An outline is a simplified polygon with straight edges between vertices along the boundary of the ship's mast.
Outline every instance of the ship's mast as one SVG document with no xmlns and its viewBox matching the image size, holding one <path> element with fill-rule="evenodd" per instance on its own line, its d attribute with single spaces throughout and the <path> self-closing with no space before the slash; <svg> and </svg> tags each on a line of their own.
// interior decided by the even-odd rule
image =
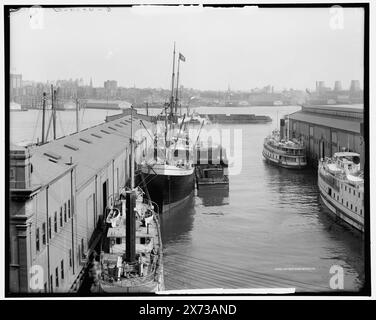
<svg viewBox="0 0 376 320">
<path fill-rule="evenodd" d="M 134 154 L 133 145 L 134 147 L 133 140 L 133 106 L 131 106 L 131 136 L 130 140 L 131 150 L 131 170 L 131 188 L 133 191 L 134 187 Z"/>
<path fill-rule="evenodd" d="M 79 101 L 77 96 L 76 98 L 76 131 L 78 134 L 79 130 Z"/>
<path fill-rule="evenodd" d="M 175 41 L 174 43 L 173 60 L 172 80 L 171 86 L 171 90 L 170 107 L 170 114 L 171 120 L 173 119 L 174 111 L 174 90 L 175 72 Z"/>
<path fill-rule="evenodd" d="M 56 140 L 56 106 L 55 104 L 56 90 L 53 89 L 53 85 L 51 85 L 51 102 L 52 110 L 53 128 L 53 139 Z"/>
<path fill-rule="evenodd" d="M 176 89 L 175 98 L 175 114 L 177 114 L 178 100 L 179 100 L 178 95 L 179 91 L 178 93 L 179 87 L 179 79 L 180 63 L 180 56 L 178 59 L 177 79 Z"/>
<path fill-rule="evenodd" d="M 47 93 L 43 92 L 43 106 L 42 123 L 42 144 L 46 143 L 45 142 L 45 118 L 46 102 L 46 94 Z"/>
</svg>

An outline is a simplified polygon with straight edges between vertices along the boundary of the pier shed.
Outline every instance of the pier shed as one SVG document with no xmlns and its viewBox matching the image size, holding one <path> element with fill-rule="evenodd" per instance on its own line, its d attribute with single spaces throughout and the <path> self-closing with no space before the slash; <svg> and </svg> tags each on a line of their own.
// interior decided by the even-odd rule
<svg viewBox="0 0 376 320">
<path fill-rule="evenodd" d="M 27 147 L 11 146 L 10 151 L 9 229 L 10 234 L 9 249 L 9 293 L 44 293 L 76 291 L 80 284 L 82 274 L 87 264 L 91 249 L 95 246 L 106 206 L 112 202 L 120 187 L 124 186 L 130 175 L 130 116 L 127 115 L 41 145 Z M 133 119 L 133 130 L 141 129 L 141 125 L 136 115 Z"/>
<path fill-rule="evenodd" d="M 364 121 L 363 104 L 356 105 L 329 105 L 303 106 L 301 110 L 289 115 L 288 128 L 290 137 L 302 139 L 306 147 L 307 153 L 307 158 L 311 165 L 316 166 L 319 159 L 323 157 L 330 157 L 336 152 L 346 150 L 359 153 L 361 158 L 361 167 L 364 167 L 364 149 L 363 126 Z"/>
</svg>

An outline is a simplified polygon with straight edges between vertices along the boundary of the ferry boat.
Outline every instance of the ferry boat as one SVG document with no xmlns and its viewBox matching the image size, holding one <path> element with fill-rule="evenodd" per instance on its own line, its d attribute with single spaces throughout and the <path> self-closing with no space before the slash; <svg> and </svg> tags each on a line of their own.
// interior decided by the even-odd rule
<svg viewBox="0 0 376 320">
<path fill-rule="evenodd" d="M 358 230 L 364 233 L 364 183 L 363 172 L 360 168 L 360 157 L 358 153 L 348 152 L 339 152 L 334 154 L 333 158 L 327 158 L 319 160 L 318 171 L 318 184 L 321 198 L 326 206 L 339 220 L 344 222 Z"/>
<path fill-rule="evenodd" d="M 297 139 L 287 140 L 281 138 L 279 130 L 274 130 L 271 135 L 264 139 L 263 149 L 262 153 L 267 162 L 277 165 L 281 167 L 293 169 L 300 169 L 305 168 L 307 164 L 305 147 L 302 142 L 298 141 Z"/>
<path fill-rule="evenodd" d="M 157 203 L 161 212 L 165 212 L 175 207 L 188 199 L 194 188 L 195 179 L 194 172 L 194 168 L 192 156 L 193 152 L 193 145 L 190 139 L 187 128 L 186 115 L 180 118 L 177 114 L 178 98 L 178 91 L 174 94 L 175 58 L 175 47 L 174 45 L 173 60 L 172 86 L 170 102 L 166 104 L 164 110 L 165 114 L 164 119 L 164 126 L 161 120 L 158 126 L 164 128 L 153 135 L 154 144 L 151 148 L 154 152 L 147 153 L 154 156 L 142 161 L 140 170 L 142 181 L 142 185 L 146 185 L 151 199 Z M 185 57 L 179 53 L 178 66 L 178 76 L 179 72 L 180 60 L 185 61 Z M 178 79 L 176 87 L 178 89 Z"/>
<path fill-rule="evenodd" d="M 100 254 L 99 262 L 94 262 L 95 275 L 92 292 L 107 293 L 142 293 L 155 292 L 164 290 L 163 259 L 162 254 L 162 245 L 159 220 L 158 214 L 154 210 L 154 205 L 149 201 L 145 201 L 143 191 L 139 188 L 122 192 L 119 198 L 111 208 L 106 219 L 106 224 L 108 225 L 106 238 L 102 246 L 103 250 Z"/>
</svg>

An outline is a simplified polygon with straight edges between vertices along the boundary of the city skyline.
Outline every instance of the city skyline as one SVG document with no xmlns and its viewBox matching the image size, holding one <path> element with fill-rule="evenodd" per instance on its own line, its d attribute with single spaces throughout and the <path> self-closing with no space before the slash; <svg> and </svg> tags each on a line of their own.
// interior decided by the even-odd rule
<svg viewBox="0 0 376 320">
<path fill-rule="evenodd" d="M 316 80 L 322 80 L 331 87 L 336 80 L 341 80 L 343 88 L 350 87 L 350 80 L 359 79 L 363 88 L 363 13 L 361 9 L 344 8 L 344 29 L 330 29 L 330 8 L 300 9 L 188 9 L 184 11 L 180 8 L 167 9 L 161 6 L 157 12 L 150 10 L 145 12 L 137 8 L 88 9 L 64 10 L 44 9 L 42 29 L 34 29 L 30 27 L 27 8 L 11 14 L 11 33 L 10 64 L 12 73 L 21 73 L 25 79 L 43 82 L 53 79 L 83 78 L 86 84 L 92 78 L 94 87 L 101 86 L 107 79 L 116 79 L 120 87 L 161 88 L 167 89 L 171 86 L 172 56 L 173 44 L 176 40 L 177 52 L 183 53 L 187 60 L 181 63 L 181 83 L 184 87 L 202 90 L 227 90 L 228 86 L 235 90 L 249 90 L 271 84 L 276 90 L 291 89 L 314 89 Z M 29 64 L 30 59 L 35 63 Z"/>
</svg>

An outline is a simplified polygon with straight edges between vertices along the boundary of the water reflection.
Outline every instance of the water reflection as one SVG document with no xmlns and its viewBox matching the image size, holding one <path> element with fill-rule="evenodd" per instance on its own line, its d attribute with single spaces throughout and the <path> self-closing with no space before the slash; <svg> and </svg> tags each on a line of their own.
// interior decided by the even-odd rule
<svg viewBox="0 0 376 320">
<path fill-rule="evenodd" d="M 165 247 L 168 247 L 169 243 L 175 244 L 180 242 L 189 241 L 191 231 L 193 227 L 194 218 L 195 212 L 195 205 L 194 192 L 192 192 L 188 199 L 181 204 L 175 207 L 169 211 L 164 212 L 161 216 L 161 226 L 162 240 Z"/>
<path fill-rule="evenodd" d="M 206 188 L 202 188 L 202 187 L 197 191 L 197 195 L 200 201 L 198 203 L 206 207 L 214 207 L 228 205 L 229 203 L 229 189 L 225 187 L 221 186 L 223 187 L 212 188 L 214 187 Z"/>
</svg>

